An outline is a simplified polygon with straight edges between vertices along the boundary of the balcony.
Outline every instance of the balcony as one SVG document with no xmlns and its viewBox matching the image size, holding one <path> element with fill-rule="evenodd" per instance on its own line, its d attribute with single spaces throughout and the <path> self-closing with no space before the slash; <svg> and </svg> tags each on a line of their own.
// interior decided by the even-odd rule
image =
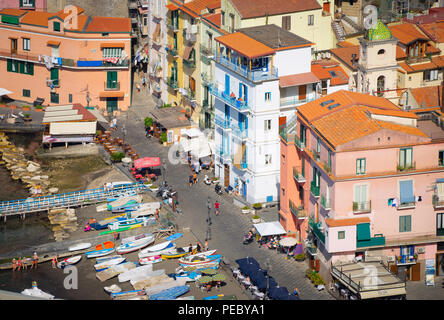
<svg viewBox="0 0 444 320">
<path fill-rule="evenodd" d="M 371 201 L 366 201 L 362 202 L 353 202 L 353 213 L 367 213 L 371 212 Z"/>
<path fill-rule="evenodd" d="M 216 154 L 220 156 L 219 157 L 223 159 L 224 162 L 229 162 L 231 159 L 230 152 L 225 150 L 224 150 L 223 146 L 219 146 L 217 147 L 216 148 Z"/>
<path fill-rule="evenodd" d="M 218 54 L 217 51 L 213 51 L 213 58 L 216 62 L 246 78 L 251 81 L 256 82 L 271 80 L 277 80 L 279 79 L 277 67 L 273 67 L 272 69 L 268 68 L 254 69 L 249 70 L 249 67 L 245 65 L 239 65 L 238 62 L 229 61 L 227 57 Z"/>
<path fill-rule="evenodd" d="M 190 90 L 192 89 L 186 88 L 188 89 L 185 89 L 183 96 L 184 97 L 190 101 L 191 102 L 195 102 L 196 100 L 195 95 L 195 91 Z"/>
<path fill-rule="evenodd" d="M 295 167 L 293 167 L 293 176 L 295 180 L 299 183 L 305 183 L 306 181 L 306 180 L 303 174 L 299 172 L 299 170 Z"/>
<path fill-rule="evenodd" d="M 398 204 L 397 210 L 414 209 L 416 206 L 415 196 L 411 199 L 407 200 L 403 199 L 405 200 L 400 199 L 399 206 Z"/>
<path fill-rule="evenodd" d="M 167 82 L 167 85 L 171 88 L 175 90 L 178 90 L 178 85 L 177 80 L 175 80 L 172 78 L 168 78 L 166 84 Z"/>
<path fill-rule="evenodd" d="M 215 85 L 211 84 L 213 85 L 210 85 L 210 93 L 216 97 L 220 99 L 225 103 L 237 109 L 237 110 L 242 112 L 250 110 L 250 106 L 249 106 L 247 101 L 242 101 L 238 100 L 234 97 L 231 97 L 224 92 L 217 89 Z"/>
<path fill-rule="evenodd" d="M 377 246 L 384 246 L 385 244 L 385 237 L 381 234 L 374 234 L 376 235 L 368 240 L 363 240 L 357 241 L 356 246 L 358 248 L 368 247 Z"/>
<path fill-rule="evenodd" d="M 231 120 L 228 118 L 226 118 L 219 116 L 216 115 L 215 120 L 216 125 L 223 128 L 224 129 L 231 129 Z"/>
<path fill-rule="evenodd" d="M 175 58 L 179 57 L 178 52 L 177 48 L 171 47 L 173 46 L 168 46 L 166 49 L 166 50 L 168 54 L 169 55 Z"/>
<path fill-rule="evenodd" d="M 319 152 L 315 150 L 310 151 L 312 152 L 313 157 L 315 161 L 319 161 L 320 159 L 320 152 Z"/>
<path fill-rule="evenodd" d="M 415 171 L 416 169 L 416 162 L 414 162 L 410 164 L 399 164 L 398 162 L 397 168 L 397 172 L 406 172 Z"/>
<path fill-rule="evenodd" d="M 320 186 L 316 186 L 315 181 L 312 181 L 310 187 L 311 194 L 315 197 L 317 197 L 317 199 L 320 195 Z"/>
<path fill-rule="evenodd" d="M 441 198 L 437 195 L 433 195 L 432 201 L 435 209 L 444 209 L 444 198 L 441 197 Z"/>
<path fill-rule="evenodd" d="M 417 263 L 417 253 L 415 257 L 415 255 L 411 256 L 409 255 L 405 255 L 395 256 L 396 265 L 399 266 L 408 265 L 412 265 Z"/>
<path fill-rule="evenodd" d="M 321 206 L 326 210 L 330 210 L 331 208 L 330 199 L 325 196 L 326 195 L 321 195 Z"/>
<path fill-rule="evenodd" d="M 57 88 L 60 87 L 60 79 L 54 79 L 46 78 L 46 81 L 47 87 L 51 87 L 52 86 Z"/>
<path fill-rule="evenodd" d="M 213 52 L 212 48 L 207 48 L 209 47 L 203 44 L 200 44 L 200 49 L 201 55 L 207 57 L 207 58 L 211 58 L 213 57 L 213 53 L 211 52 Z"/>
<path fill-rule="evenodd" d="M 196 68 L 196 61 L 194 60 L 183 60 L 183 65 L 187 67 L 188 68 L 192 69 Z"/>
<path fill-rule="evenodd" d="M 296 145 L 300 150 L 300 151 L 304 151 L 305 145 L 305 143 L 296 135 L 294 135 L 294 141 Z"/>
<path fill-rule="evenodd" d="M 179 30 L 179 25 L 178 20 L 168 19 L 167 20 L 167 28 L 172 31 L 174 32 L 178 32 Z"/>
<path fill-rule="evenodd" d="M 325 243 L 325 235 L 322 230 L 322 224 L 319 222 L 314 222 L 313 218 L 310 218 L 309 221 L 309 226 L 317 238 L 323 243 Z"/>
<path fill-rule="evenodd" d="M 248 169 L 248 165 L 245 159 L 243 159 L 237 162 L 234 160 L 234 156 L 232 154 L 231 159 L 233 164 L 238 170 L 243 171 L 247 170 Z"/>
<path fill-rule="evenodd" d="M 205 73 L 201 73 L 202 83 L 205 87 L 206 86 L 210 87 L 212 83 L 214 78 L 213 79 L 212 75 L 208 75 L 205 71 Z"/>
<path fill-rule="evenodd" d="M 307 210 L 305 210 L 303 205 L 297 206 L 290 200 L 289 201 L 289 207 L 290 211 L 296 218 L 301 219 L 305 219 L 308 217 L 307 212 Z"/>
<path fill-rule="evenodd" d="M 301 99 L 294 97 L 288 97 L 286 98 L 281 98 L 280 101 L 280 105 L 281 107 L 288 106 L 294 106 L 303 104 L 315 100 L 315 98 L 311 98 Z"/>
<path fill-rule="evenodd" d="M 232 131 L 232 135 L 241 140 L 244 140 L 248 138 L 248 130 L 243 127 L 242 128 L 237 124 L 232 123 L 231 126 Z"/>
<path fill-rule="evenodd" d="M 207 99 L 203 99 L 202 104 L 202 108 L 205 109 L 209 109 L 209 100 Z"/>
</svg>

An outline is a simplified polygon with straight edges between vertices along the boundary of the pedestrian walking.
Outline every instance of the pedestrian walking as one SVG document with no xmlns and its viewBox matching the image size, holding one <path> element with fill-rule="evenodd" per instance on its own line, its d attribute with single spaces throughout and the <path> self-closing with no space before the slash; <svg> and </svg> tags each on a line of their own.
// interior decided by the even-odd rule
<svg viewBox="0 0 444 320">
<path fill-rule="evenodd" d="M 196 250 L 198 253 L 201 252 L 201 246 L 199 242 L 197 242 L 196 246 Z"/>
<path fill-rule="evenodd" d="M 137 82 L 136 87 L 137 91 L 140 92 L 141 88 L 140 84 L 138 83 Z"/>
<path fill-rule="evenodd" d="M 190 242 L 188 253 L 189 252 L 191 254 L 193 250 L 192 245 Z"/>
<path fill-rule="evenodd" d="M 53 268 L 55 269 L 57 265 L 58 260 L 57 259 L 57 255 L 54 255 L 52 258 L 52 268 Z"/>
<path fill-rule="evenodd" d="M 218 201 L 216 200 L 214 205 L 215 209 L 215 213 L 217 217 L 218 216 L 220 212 L 219 209 L 220 205 Z"/>
<path fill-rule="evenodd" d="M 144 76 L 142 80 L 143 87 L 145 88 L 146 86 L 146 77 Z"/>
<path fill-rule="evenodd" d="M 194 172 L 193 177 L 193 184 L 196 184 L 197 182 L 197 176 L 196 172 Z"/>
<path fill-rule="evenodd" d="M 205 239 L 204 246 L 204 250 L 207 251 L 208 251 L 209 247 L 208 245 L 208 241 L 209 240 Z"/>
<path fill-rule="evenodd" d="M 155 217 L 156 221 L 159 221 L 159 209 L 157 208 L 155 212 Z"/>
<path fill-rule="evenodd" d="M 191 187 L 193 184 L 193 178 L 191 174 L 189 177 L 189 186 Z"/>
<path fill-rule="evenodd" d="M 14 257 L 12 260 L 12 269 L 14 272 L 17 268 L 17 261 Z"/>
</svg>

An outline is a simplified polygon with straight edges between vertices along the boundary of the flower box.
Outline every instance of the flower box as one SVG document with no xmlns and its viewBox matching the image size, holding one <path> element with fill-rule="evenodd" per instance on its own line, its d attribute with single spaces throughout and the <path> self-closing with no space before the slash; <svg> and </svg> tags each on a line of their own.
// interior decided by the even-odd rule
<svg viewBox="0 0 444 320">
<path fill-rule="evenodd" d="M 250 208 L 248 207 L 243 207 L 241 210 L 243 214 L 247 214 L 250 213 Z"/>
</svg>

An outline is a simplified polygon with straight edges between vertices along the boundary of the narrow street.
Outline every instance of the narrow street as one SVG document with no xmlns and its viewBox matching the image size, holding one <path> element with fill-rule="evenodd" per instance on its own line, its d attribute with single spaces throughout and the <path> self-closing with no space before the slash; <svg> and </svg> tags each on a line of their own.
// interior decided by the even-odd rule
<svg viewBox="0 0 444 320">
<path fill-rule="evenodd" d="M 248 256 L 253 257 L 260 263 L 262 268 L 267 269 L 266 264 L 268 259 L 271 266 L 270 274 L 274 277 L 280 286 L 286 286 L 291 293 L 296 286 L 299 290 L 301 298 L 310 300 L 319 299 L 334 299 L 331 295 L 324 290 L 319 292 L 305 276 L 305 272 L 308 267 L 306 262 L 297 262 L 293 260 L 286 260 L 285 255 L 269 249 L 261 248 L 254 242 L 248 245 L 242 245 L 243 237 L 253 225 L 248 215 L 243 215 L 238 207 L 234 206 L 232 197 L 226 194 L 219 196 L 214 192 L 214 185 L 208 186 L 203 183 L 204 174 L 212 175 L 211 171 L 202 171 L 199 176 L 199 183 L 189 188 L 188 179 L 190 172 L 188 165 L 181 164 L 175 165 L 168 162 L 168 153 L 169 147 L 163 147 L 156 138 L 146 139 L 144 131 L 144 117 L 148 116 L 150 108 L 154 108 L 154 104 L 148 94 L 143 91 L 134 95 L 133 104 L 129 111 L 118 118 L 118 135 L 123 136 L 122 128 L 125 124 L 126 134 L 125 139 L 134 147 L 140 157 L 151 156 L 158 156 L 167 163 L 167 169 L 156 183 L 160 183 L 165 179 L 178 193 L 179 205 L 184 213 L 176 218 L 180 227 L 189 227 L 202 244 L 205 239 L 208 227 L 207 220 L 208 216 L 207 201 L 209 196 L 213 204 L 217 196 L 221 206 L 221 214 L 216 217 L 212 209 L 211 216 L 211 239 L 209 243 L 210 248 L 217 248 L 218 252 L 227 258 L 235 265 L 234 260 Z M 277 216 L 276 207 L 269 214 Z"/>
</svg>

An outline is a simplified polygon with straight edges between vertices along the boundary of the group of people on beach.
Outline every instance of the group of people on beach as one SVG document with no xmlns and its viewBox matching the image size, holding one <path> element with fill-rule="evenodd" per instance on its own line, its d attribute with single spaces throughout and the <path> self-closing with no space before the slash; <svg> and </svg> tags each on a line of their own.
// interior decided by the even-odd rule
<svg viewBox="0 0 444 320">
<path fill-rule="evenodd" d="M 22 270 L 26 269 L 27 270 L 29 258 L 21 257 L 20 257 L 17 259 L 14 258 L 12 261 L 12 270 L 14 271 L 18 270 Z M 29 269 L 37 268 L 38 262 L 38 256 L 36 252 L 35 251 L 31 260 L 31 268 Z"/>
<path fill-rule="evenodd" d="M 201 244 L 198 241 L 196 244 L 196 251 L 195 251 L 196 253 L 200 253 L 202 250 Z M 205 251 L 208 251 L 208 242 L 206 239 L 205 241 L 203 250 Z M 189 247 L 189 251 L 187 252 L 192 253 L 193 253 L 193 247 L 191 243 L 190 243 Z"/>
</svg>

